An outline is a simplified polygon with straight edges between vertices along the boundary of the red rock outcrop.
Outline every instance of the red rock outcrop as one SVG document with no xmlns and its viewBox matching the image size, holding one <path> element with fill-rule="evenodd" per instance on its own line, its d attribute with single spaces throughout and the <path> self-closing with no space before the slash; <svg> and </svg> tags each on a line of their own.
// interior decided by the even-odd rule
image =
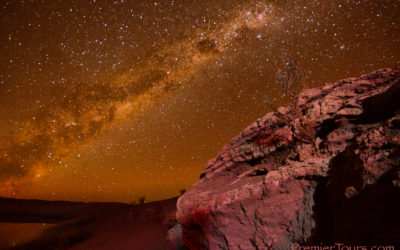
<svg viewBox="0 0 400 250">
<path fill-rule="evenodd" d="M 199 180 L 177 202 L 177 219 L 182 227 L 182 238 L 185 245 L 191 249 L 287 249 L 297 245 L 315 245 L 340 243 L 357 245 L 386 244 L 399 244 L 400 226 L 400 67 L 390 69 L 384 69 L 356 78 L 350 78 L 318 88 L 303 91 L 296 98 L 297 103 L 266 115 L 248 127 L 207 164 Z"/>
</svg>

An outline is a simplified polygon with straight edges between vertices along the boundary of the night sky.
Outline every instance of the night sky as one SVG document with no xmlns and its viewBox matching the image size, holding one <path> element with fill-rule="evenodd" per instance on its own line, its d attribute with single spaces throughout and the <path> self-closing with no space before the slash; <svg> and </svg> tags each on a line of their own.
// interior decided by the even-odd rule
<svg viewBox="0 0 400 250">
<path fill-rule="evenodd" d="M 307 74 L 298 89 L 320 86 L 347 77 L 357 76 L 380 68 L 400 65 L 400 0 L 327 0 L 323 1 L 301 0 L 288 1 L 224 0 L 164 0 L 160 1 L 46 0 L 4 1 L 0 4 L 0 195 L 5 197 L 86 201 L 115 201 L 130 202 L 145 194 L 147 201 L 174 197 L 197 181 L 207 161 L 245 127 L 271 110 L 267 102 L 267 97 L 277 105 L 286 105 L 288 101 L 277 82 L 277 71 L 294 55 Z"/>
</svg>

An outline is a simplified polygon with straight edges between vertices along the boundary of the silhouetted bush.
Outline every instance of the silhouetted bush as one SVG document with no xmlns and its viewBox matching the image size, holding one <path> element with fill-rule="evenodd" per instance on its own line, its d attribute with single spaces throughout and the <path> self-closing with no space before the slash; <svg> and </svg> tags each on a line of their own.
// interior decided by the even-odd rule
<svg viewBox="0 0 400 250">
<path fill-rule="evenodd" d="M 139 197 L 138 202 L 140 205 L 143 205 L 145 201 L 145 196 L 141 196 L 143 197 Z"/>
<path fill-rule="evenodd" d="M 302 142 L 312 144 L 317 154 L 319 153 L 315 145 L 315 135 L 314 124 L 305 117 L 295 97 L 297 93 L 296 88 L 303 79 L 307 72 L 298 64 L 297 55 L 291 55 L 283 54 L 282 58 L 281 67 L 276 62 L 275 65 L 277 69 L 276 75 L 279 83 L 286 96 L 290 98 L 293 117 L 288 116 L 282 117 L 287 124 L 289 124 L 291 119 L 298 118 L 301 124 L 299 128 L 299 133 L 294 135 L 294 138 Z M 273 145 L 281 141 L 285 141 L 285 139 L 275 134 L 273 130 L 269 128 L 266 128 L 272 131 L 261 131 L 260 135 L 256 137 L 255 142 L 258 145 L 264 145 L 268 146 Z M 277 109 L 274 103 L 267 97 L 266 98 L 267 102 L 273 111 L 277 112 Z M 290 143 L 287 140 L 286 143 Z"/>
</svg>

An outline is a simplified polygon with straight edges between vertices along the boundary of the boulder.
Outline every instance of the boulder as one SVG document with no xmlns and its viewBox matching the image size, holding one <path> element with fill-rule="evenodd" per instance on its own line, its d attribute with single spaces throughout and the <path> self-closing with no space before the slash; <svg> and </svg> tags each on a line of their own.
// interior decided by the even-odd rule
<svg viewBox="0 0 400 250">
<path fill-rule="evenodd" d="M 344 79 L 334 83 L 301 92 L 291 105 L 267 114 L 249 126 L 220 151 L 216 157 L 208 162 L 197 183 L 178 199 L 176 217 L 181 227 L 183 243 L 191 249 L 295 249 L 299 246 L 316 246 L 340 244 L 361 246 L 366 245 L 400 244 L 400 225 L 400 67 L 388 69 L 383 69 L 355 78 Z"/>
</svg>

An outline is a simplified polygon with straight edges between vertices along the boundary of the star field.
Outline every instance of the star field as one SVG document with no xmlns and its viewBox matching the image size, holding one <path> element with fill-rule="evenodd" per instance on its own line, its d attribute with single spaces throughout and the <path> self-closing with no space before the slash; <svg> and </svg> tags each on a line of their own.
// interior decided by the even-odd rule
<svg viewBox="0 0 400 250">
<path fill-rule="evenodd" d="M 216 155 L 219 149 L 250 123 L 271 110 L 267 103 L 267 97 L 279 105 L 285 105 L 288 101 L 277 83 L 277 72 L 291 55 L 295 55 L 307 74 L 298 90 L 318 86 L 347 77 L 356 76 L 384 67 L 392 67 L 400 64 L 400 2 L 391 0 L 365 1 L 308 1 L 304 0 L 286 1 L 196 1 L 190 0 L 150 1 L 100 1 L 38 1 L 4 1 L 0 6 L 0 196 L 23 198 L 62 199 L 81 201 L 118 201 L 129 202 L 145 194 L 147 200 L 164 199 L 178 195 L 181 189 L 190 187 L 198 178 L 207 161 Z"/>
</svg>

